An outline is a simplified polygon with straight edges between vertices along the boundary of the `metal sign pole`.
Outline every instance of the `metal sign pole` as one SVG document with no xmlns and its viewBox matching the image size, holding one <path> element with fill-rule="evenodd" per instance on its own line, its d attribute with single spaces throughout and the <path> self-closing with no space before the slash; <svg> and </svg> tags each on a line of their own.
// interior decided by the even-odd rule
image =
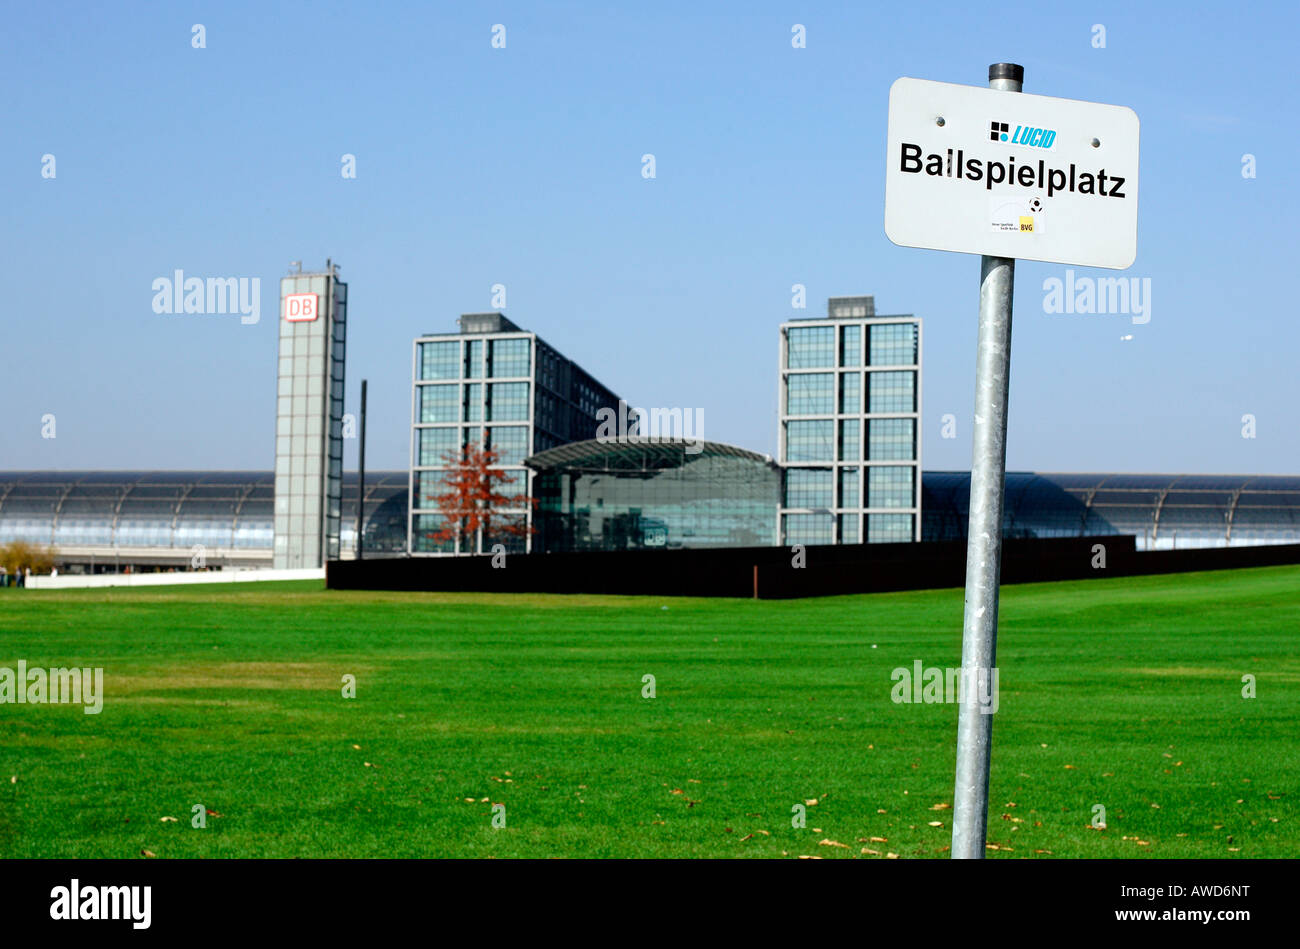
<svg viewBox="0 0 1300 949">
<path fill-rule="evenodd" d="M 1015 259 L 982 255 L 972 464 L 962 656 L 962 699 L 959 710 L 951 858 L 956 859 L 983 859 L 985 851 L 992 724 L 992 716 L 979 700 L 979 688 L 994 689 L 1003 513 L 1013 288 Z M 1020 93 L 1024 67 L 1000 62 L 989 67 L 989 88 Z"/>
<path fill-rule="evenodd" d="M 356 560 L 362 560 L 364 555 L 364 522 L 366 413 L 367 380 L 363 379 L 361 383 L 360 426 L 357 514 L 355 531 L 356 539 Z"/>
</svg>

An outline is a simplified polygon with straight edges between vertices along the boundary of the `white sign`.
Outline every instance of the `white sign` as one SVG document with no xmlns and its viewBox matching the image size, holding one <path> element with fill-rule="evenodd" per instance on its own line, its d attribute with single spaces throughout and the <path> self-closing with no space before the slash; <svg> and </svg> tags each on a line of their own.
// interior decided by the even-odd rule
<svg viewBox="0 0 1300 949">
<path fill-rule="evenodd" d="M 1137 252 L 1139 120 L 1131 108 L 908 78 L 899 78 L 890 89 L 885 214 L 885 234 L 897 245 L 1115 269 L 1131 267 Z"/>
<path fill-rule="evenodd" d="M 298 293 L 284 296 L 285 320 L 290 321 L 315 321 L 319 315 L 318 300 L 318 295 L 314 293 Z"/>
</svg>

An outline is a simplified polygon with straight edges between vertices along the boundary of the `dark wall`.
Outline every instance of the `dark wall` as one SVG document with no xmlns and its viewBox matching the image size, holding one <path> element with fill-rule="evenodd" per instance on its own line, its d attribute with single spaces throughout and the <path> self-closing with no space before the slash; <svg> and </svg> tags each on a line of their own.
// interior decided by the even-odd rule
<svg viewBox="0 0 1300 949">
<path fill-rule="evenodd" d="M 568 593 L 785 598 L 964 586 L 966 544 L 955 542 L 806 547 L 805 567 L 794 568 L 790 548 L 774 547 L 565 553 L 506 556 L 503 567 L 492 567 L 492 556 L 335 561 L 327 564 L 327 586 L 336 589 Z M 1132 535 L 1093 538 L 1009 539 L 1004 542 L 1002 582 L 1006 584 L 1300 563 L 1300 545 L 1201 549 L 1136 553 Z M 1106 568 L 1093 569 L 1094 546 L 1105 546 Z"/>
</svg>

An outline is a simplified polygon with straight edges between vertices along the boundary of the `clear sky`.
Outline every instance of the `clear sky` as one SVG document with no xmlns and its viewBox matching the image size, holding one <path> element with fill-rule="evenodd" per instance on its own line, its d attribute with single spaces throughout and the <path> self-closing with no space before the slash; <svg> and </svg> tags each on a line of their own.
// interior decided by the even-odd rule
<svg viewBox="0 0 1300 949">
<path fill-rule="evenodd" d="M 1067 268 L 1023 261 L 1017 271 L 1008 468 L 1038 470 L 1299 473 L 1300 330 L 1295 301 L 1300 136 L 1297 132 L 1296 3 L 930 3 L 268 3 L 9 4 L 0 33 L 1 151 L 0 468 L 272 468 L 273 460 L 278 280 L 293 259 L 318 269 L 332 256 L 350 287 L 347 411 L 356 411 L 361 377 L 369 378 L 368 468 L 408 467 L 412 338 L 454 329 L 458 313 L 490 309 L 492 284 L 506 285 L 508 317 L 545 338 L 635 405 L 703 408 L 707 438 L 775 452 L 778 324 L 822 312 L 829 295 L 875 294 L 878 311 L 924 317 L 924 468 L 969 467 L 979 264 L 976 256 L 894 247 L 882 232 L 886 120 L 889 86 L 900 75 L 985 86 L 990 62 L 1023 63 L 1026 92 L 1131 106 L 1142 119 L 1139 256 L 1126 275 L 1151 279 L 1151 317 L 1045 314 L 1043 282 Z M 155 315 L 151 281 L 179 269 L 189 276 L 261 277 L 261 318 Z M 791 285 L 807 285 L 808 310 L 791 310 Z M 957 417 L 957 438 L 941 438 L 941 416 Z M 356 155 L 356 179 L 341 176 L 342 155 Z M 1242 415 L 1256 416 L 1257 438 L 1242 438 Z M 792 25 L 805 25 L 807 48 L 792 48 Z M 641 177 L 643 154 L 655 155 L 657 178 Z M 192 25 L 204 24 L 207 48 L 192 48 Z M 505 25 L 506 48 L 492 48 L 493 24 Z M 1255 155 L 1257 178 L 1242 177 L 1244 154 Z M 55 178 L 42 178 L 43 155 L 55 155 Z M 54 414 L 56 438 L 42 438 L 44 415 Z M 1094 48 L 1094 24 L 1105 26 L 1105 48 Z"/>
</svg>

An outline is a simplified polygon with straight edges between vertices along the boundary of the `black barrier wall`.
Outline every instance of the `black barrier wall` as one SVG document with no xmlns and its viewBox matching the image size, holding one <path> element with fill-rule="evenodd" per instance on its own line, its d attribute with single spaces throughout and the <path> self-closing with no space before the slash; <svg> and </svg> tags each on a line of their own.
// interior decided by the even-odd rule
<svg viewBox="0 0 1300 949">
<path fill-rule="evenodd" d="M 818 546 L 803 548 L 803 567 L 795 566 L 800 556 L 786 547 L 611 551 L 504 556 L 494 568 L 493 557 L 420 557 L 328 562 L 327 586 L 333 589 L 555 593 L 733 597 L 774 599 L 963 586 L 965 578 L 966 543 L 956 542 Z M 1137 553 L 1132 535 L 1047 539 L 1009 539 L 1003 542 L 1002 583 L 1008 584 L 1300 563 L 1300 545 L 1198 549 Z"/>
</svg>

